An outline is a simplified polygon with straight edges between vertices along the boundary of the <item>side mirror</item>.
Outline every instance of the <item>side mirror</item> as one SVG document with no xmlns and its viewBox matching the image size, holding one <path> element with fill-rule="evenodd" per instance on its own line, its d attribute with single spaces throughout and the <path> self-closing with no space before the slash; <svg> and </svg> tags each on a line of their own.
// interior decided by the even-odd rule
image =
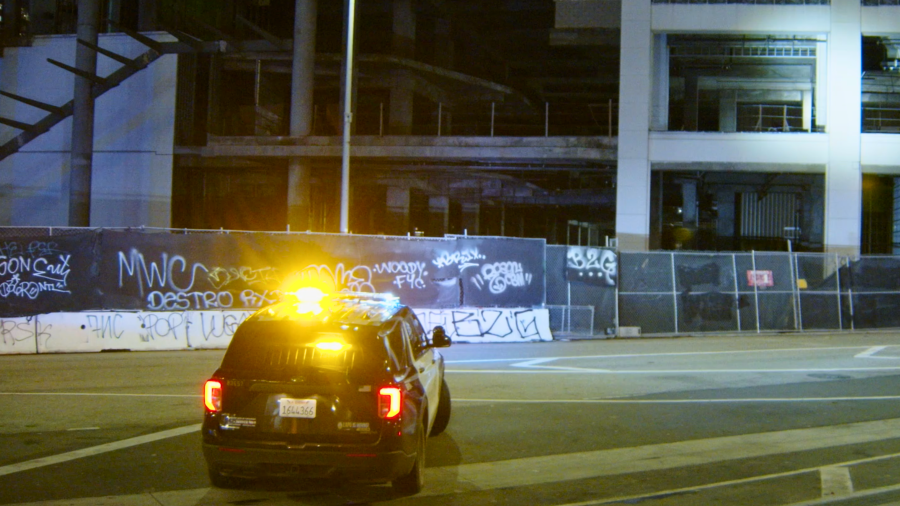
<svg viewBox="0 0 900 506">
<path fill-rule="evenodd" d="M 439 348 L 449 347 L 451 344 L 451 339 L 447 336 L 445 331 L 442 326 L 437 326 L 433 328 L 432 337 L 432 346 Z"/>
</svg>

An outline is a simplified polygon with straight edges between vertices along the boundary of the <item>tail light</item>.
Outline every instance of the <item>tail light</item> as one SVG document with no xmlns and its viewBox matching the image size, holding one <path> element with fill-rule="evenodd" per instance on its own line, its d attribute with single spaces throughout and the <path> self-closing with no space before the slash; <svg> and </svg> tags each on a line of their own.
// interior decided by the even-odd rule
<svg viewBox="0 0 900 506">
<path fill-rule="evenodd" d="M 402 391 L 396 386 L 382 387 L 378 392 L 378 413 L 381 418 L 388 419 L 398 419 L 401 413 L 402 399 Z"/>
<path fill-rule="evenodd" d="M 217 412 L 221 410 L 222 406 L 222 385 L 220 381 L 214 380 L 209 380 L 205 383 L 204 392 L 204 405 L 207 411 L 212 412 Z"/>
</svg>

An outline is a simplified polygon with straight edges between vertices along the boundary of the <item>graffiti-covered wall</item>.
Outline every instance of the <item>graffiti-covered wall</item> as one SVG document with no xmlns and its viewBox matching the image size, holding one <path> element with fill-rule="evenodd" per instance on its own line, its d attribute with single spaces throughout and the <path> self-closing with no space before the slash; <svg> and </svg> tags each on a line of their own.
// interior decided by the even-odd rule
<svg viewBox="0 0 900 506">
<path fill-rule="evenodd" d="M 287 285 L 312 284 L 332 291 L 343 290 L 393 293 L 409 306 L 425 308 L 450 308 L 464 306 L 518 308 L 544 304 L 544 240 L 473 237 L 418 239 L 316 234 L 208 233 L 150 233 L 102 230 L 41 237 L 8 237 L 0 240 L 0 316 L 22 316 L 63 311 L 128 310 L 155 312 L 253 310 L 276 301 Z"/>
<path fill-rule="evenodd" d="M 227 347 L 238 326 L 251 315 L 251 311 L 215 311 L 152 312 L 148 311 L 107 311 L 65 312 L 23 317 L 0 318 L 0 355 L 9 354 L 60 353 L 114 351 L 152 351 L 198 349 L 223 349 Z M 457 308 L 453 309 L 413 309 L 429 333 L 436 325 L 442 325 L 453 342 L 471 343 L 545 341 L 551 340 L 548 311 L 544 309 L 516 308 Z"/>
</svg>

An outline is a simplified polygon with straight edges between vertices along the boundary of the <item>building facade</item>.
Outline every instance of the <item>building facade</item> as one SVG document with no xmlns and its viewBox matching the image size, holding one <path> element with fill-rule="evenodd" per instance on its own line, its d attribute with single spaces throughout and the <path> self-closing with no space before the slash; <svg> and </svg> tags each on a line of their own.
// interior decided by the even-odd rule
<svg viewBox="0 0 900 506">
<path fill-rule="evenodd" d="M 809 250 L 846 254 L 893 253 L 900 216 L 895 180 L 900 171 L 900 5 L 891 0 L 591 0 L 356 0 L 349 228 L 353 234 L 450 234 L 544 237 L 551 244 L 616 244 L 624 250 Z M 313 0 L 95 0 L 74 2 L 5 0 L 0 69 L 0 186 L 0 224 L 10 226 L 65 226 L 338 231 L 341 187 L 344 45 L 348 3 Z M 94 23 L 96 45 L 119 58 L 77 43 L 74 31 Z M 89 116 L 75 90 L 80 79 L 90 83 L 96 98 Z M 77 219 L 78 186 L 88 184 L 89 219 Z M 86 165 L 73 148 L 86 141 L 93 147 Z M 95 52 L 96 67 L 84 67 L 77 54 Z"/>
</svg>

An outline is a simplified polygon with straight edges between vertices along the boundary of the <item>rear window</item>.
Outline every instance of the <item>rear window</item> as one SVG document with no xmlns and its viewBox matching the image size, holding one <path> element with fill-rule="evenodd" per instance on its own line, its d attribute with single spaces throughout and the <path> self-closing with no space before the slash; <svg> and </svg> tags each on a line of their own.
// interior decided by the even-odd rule
<svg viewBox="0 0 900 506">
<path fill-rule="evenodd" d="M 329 371 L 347 374 L 353 373 L 357 374 L 383 370 L 387 355 L 383 340 L 372 327 L 311 325 L 293 321 L 256 321 L 250 320 L 239 326 L 223 358 L 222 369 L 237 371 L 258 377 L 277 379 L 284 375 L 311 370 Z M 334 349 L 333 343 L 340 343 L 340 349 Z"/>
</svg>

